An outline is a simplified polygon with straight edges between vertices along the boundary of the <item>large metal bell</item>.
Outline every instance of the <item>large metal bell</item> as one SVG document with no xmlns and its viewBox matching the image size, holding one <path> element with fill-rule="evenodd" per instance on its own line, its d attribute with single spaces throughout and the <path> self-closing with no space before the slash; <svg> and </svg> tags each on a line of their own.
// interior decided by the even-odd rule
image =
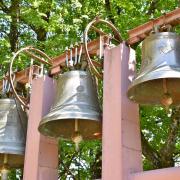
<svg viewBox="0 0 180 180">
<path fill-rule="evenodd" d="M 162 104 L 166 106 L 180 104 L 180 36 L 175 33 L 171 32 L 160 32 L 151 34 L 143 41 L 142 48 L 142 63 L 141 68 L 139 73 L 130 86 L 127 93 L 128 97 L 132 100 L 140 104 Z"/>
<path fill-rule="evenodd" d="M 8 99 L 0 99 L 0 167 L 1 169 L 3 165 L 4 167 L 4 162 L 8 167 L 9 168 L 18 168 L 23 167 L 24 161 L 25 143 L 26 139 L 27 119 L 26 113 L 23 111 L 18 102 L 17 101 L 16 103 L 14 99 L 10 99 L 6 98 Z"/>
<path fill-rule="evenodd" d="M 43 134 L 47 136 L 54 137 L 58 137 L 70 140 L 74 136 L 76 132 L 79 132 L 83 139 L 94 139 L 97 134 L 101 133 L 101 111 L 99 107 L 97 94 L 96 90 L 95 85 L 89 73 L 85 71 L 76 70 L 70 71 L 60 75 L 57 81 L 57 89 L 54 103 L 50 111 L 41 121 L 39 127 L 39 131 Z"/>
</svg>

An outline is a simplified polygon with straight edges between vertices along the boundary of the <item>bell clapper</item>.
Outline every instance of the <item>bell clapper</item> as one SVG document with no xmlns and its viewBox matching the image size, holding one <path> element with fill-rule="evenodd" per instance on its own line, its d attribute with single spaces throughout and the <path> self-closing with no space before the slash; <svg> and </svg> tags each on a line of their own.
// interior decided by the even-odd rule
<svg viewBox="0 0 180 180">
<path fill-rule="evenodd" d="M 4 157 L 3 164 L 7 164 L 8 162 L 8 154 L 4 154 Z"/>
<path fill-rule="evenodd" d="M 163 96 L 161 100 L 161 104 L 165 106 L 166 111 L 168 112 L 169 108 L 169 107 L 173 102 L 173 100 L 171 96 L 168 92 L 167 87 L 167 80 L 165 79 L 163 79 L 163 88 L 164 92 Z"/>
<path fill-rule="evenodd" d="M 82 51 L 83 45 L 83 37 L 81 40 L 80 50 L 79 51 L 78 64 L 80 64 L 81 60 Z"/>
<path fill-rule="evenodd" d="M 9 169 L 4 167 L 1 169 L 1 180 L 8 180 Z"/>
<path fill-rule="evenodd" d="M 4 154 L 3 165 L 3 166 L 1 170 L 1 180 L 8 180 L 9 169 L 8 166 L 8 154 Z"/>
<path fill-rule="evenodd" d="M 75 144 L 75 147 L 76 151 L 79 151 L 79 145 L 83 139 L 82 135 L 79 133 L 78 128 L 78 119 L 75 119 L 75 134 L 72 138 L 72 140 Z"/>
</svg>

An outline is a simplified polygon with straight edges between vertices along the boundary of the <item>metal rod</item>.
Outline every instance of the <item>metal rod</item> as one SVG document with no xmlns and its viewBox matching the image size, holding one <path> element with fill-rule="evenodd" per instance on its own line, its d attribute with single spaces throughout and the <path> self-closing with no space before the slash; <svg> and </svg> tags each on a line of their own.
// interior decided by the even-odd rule
<svg viewBox="0 0 180 180">
<path fill-rule="evenodd" d="M 34 59 L 32 57 L 31 59 L 29 73 L 29 80 L 28 81 L 30 87 L 32 84 L 32 79 L 33 71 L 33 67 Z"/>
<path fill-rule="evenodd" d="M 103 39 L 101 34 L 100 37 L 99 42 L 100 40 L 99 49 L 99 57 L 101 60 L 102 56 L 102 46 L 103 42 L 102 41 Z"/>
<path fill-rule="evenodd" d="M 40 75 L 42 78 L 44 71 L 44 64 L 41 64 L 40 68 L 41 66 Z"/>
<path fill-rule="evenodd" d="M 2 94 L 6 93 L 5 92 L 5 83 L 6 81 L 3 77 L 2 84 L 3 82 L 2 89 Z"/>
<path fill-rule="evenodd" d="M 68 47 L 65 48 L 66 55 L 65 59 L 66 58 L 65 60 L 67 68 L 69 66 L 68 57 Z"/>
<path fill-rule="evenodd" d="M 102 31 L 94 26 L 91 27 L 91 28 L 101 35 L 104 36 L 108 36 L 108 37 L 110 36 L 106 33 Z M 110 38 L 114 40 L 119 43 L 122 42 L 117 39 L 113 37 Z"/>
<path fill-rule="evenodd" d="M 18 93 L 17 93 L 13 83 L 12 76 L 14 74 L 13 71 L 13 64 L 16 58 L 20 53 L 24 52 L 26 53 L 35 59 L 39 60 L 42 63 L 52 65 L 52 63 L 51 58 L 50 58 L 43 52 L 39 50 L 32 47 L 25 47 L 27 48 L 23 48 L 16 52 L 13 56 L 10 62 L 9 69 L 9 80 L 11 87 L 13 93 L 17 99 L 21 104 L 22 105 L 26 108 L 29 109 L 29 107 L 28 103 L 19 97 Z M 48 62 L 47 62 L 43 59 L 42 59 L 35 55 L 29 52 L 29 50 L 33 51 L 32 50 L 38 53 L 42 56 L 48 59 Z"/>
<path fill-rule="evenodd" d="M 71 43 L 70 48 L 70 59 L 69 63 L 70 67 L 74 67 L 73 66 L 74 63 L 72 59 L 73 55 L 72 52 L 73 46 Z"/>
<path fill-rule="evenodd" d="M 32 58 L 36 59 L 45 64 L 52 65 L 52 64 L 44 60 L 32 53 L 27 50 L 23 51 L 32 57 Z"/>
<path fill-rule="evenodd" d="M 81 44 L 79 54 L 78 63 L 82 62 L 81 61 L 82 50 L 83 46 L 82 48 L 83 44 L 82 42 Z"/>
<path fill-rule="evenodd" d="M 75 48 L 75 60 L 74 65 L 78 64 L 77 63 L 77 58 L 78 52 L 77 54 L 78 43 L 76 41 Z"/>
</svg>

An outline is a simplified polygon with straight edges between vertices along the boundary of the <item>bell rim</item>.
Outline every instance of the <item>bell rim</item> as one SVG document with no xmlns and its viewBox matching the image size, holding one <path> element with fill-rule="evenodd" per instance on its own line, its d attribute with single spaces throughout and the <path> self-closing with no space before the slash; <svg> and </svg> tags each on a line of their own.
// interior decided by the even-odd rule
<svg viewBox="0 0 180 180">
<path fill-rule="evenodd" d="M 132 85 L 128 87 L 127 93 L 126 93 L 128 98 L 133 102 L 143 105 L 159 105 L 163 106 L 162 105 L 161 101 L 156 101 L 149 103 L 148 101 L 146 102 L 144 101 L 143 103 L 138 101 L 138 99 L 136 98 L 134 98 L 133 92 L 137 90 L 134 89 L 138 88 L 139 85 L 152 81 L 159 80 L 168 79 L 166 80 L 171 79 L 179 79 L 180 82 L 180 75 L 179 78 L 175 77 L 170 77 L 166 78 L 162 77 L 157 79 L 153 79 L 147 80 L 147 79 L 143 81 L 139 82 L 135 84 L 132 84 Z M 172 102 L 174 103 L 170 106 L 175 106 L 180 104 L 180 103 L 176 102 Z"/>
<path fill-rule="evenodd" d="M 164 73 L 165 71 L 165 70 L 157 71 L 156 72 L 155 70 L 141 76 L 141 73 L 138 75 L 137 76 L 133 81 L 128 88 L 128 90 L 126 91 L 128 91 L 133 87 L 139 84 L 149 81 L 156 80 L 157 78 L 158 77 L 158 79 L 180 79 L 180 71 L 173 71 L 173 72 L 178 74 L 175 77 L 175 75 L 171 73 L 172 74 L 168 74 L 168 77 L 161 73 L 160 72 L 162 71 Z M 151 73 L 153 72 L 153 76 L 148 77 L 147 76 L 149 76 L 150 73 Z M 166 71 L 167 73 L 170 71 L 166 70 Z M 145 76 L 147 77 L 144 79 L 143 79 Z M 180 70 L 180 68 L 178 69 Z M 157 75 L 158 73 L 158 76 Z"/>
<path fill-rule="evenodd" d="M 62 117 L 61 119 L 59 118 L 60 119 L 55 118 L 48 120 L 48 118 L 46 118 L 46 117 L 41 120 L 39 124 L 38 129 L 39 131 L 40 126 L 41 126 L 46 123 L 49 122 L 53 121 L 66 120 L 75 121 L 76 119 L 81 120 L 91 121 L 95 121 L 100 124 L 101 124 L 102 120 L 102 116 L 99 116 L 99 118 L 92 118 L 92 116 L 90 117 L 91 116 L 87 117 L 88 116 L 85 117 L 81 116 L 81 117 L 77 115 L 75 118 L 70 118 L 66 116 L 63 117 L 64 116 L 60 116 Z"/>
<path fill-rule="evenodd" d="M 75 122 L 76 118 L 65 118 L 63 119 L 56 119 L 52 120 L 52 119 L 50 120 L 42 119 L 40 123 L 39 122 L 38 130 L 40 133 L 46 136 L 53 138 L 58 138 L 62 139 L 69 140 L 69 138 L 62 138 L 62 135 L 57 135 L 53 134 L 53 136 L 51 133 L 51 135 L 44 130 L 45 125 L 48 123 L 53 123 L 60 120 L 72 121 L 73 125 Z M 79 120 L 86 120 L 87 123 L 87 121 L 96 123 L 99 126 L 99 130 L 100 128 L 102 133 L 102 118 L 99 119 L 95 118 L 97 119 L 88 118 L 90 119 L 84 118 L 77 118 Z M 86 140 L 89 139 L 94 139 L 91 137 L 95 137 L 92 135 L 90 137 L 86 138 Z"/>
</svg>

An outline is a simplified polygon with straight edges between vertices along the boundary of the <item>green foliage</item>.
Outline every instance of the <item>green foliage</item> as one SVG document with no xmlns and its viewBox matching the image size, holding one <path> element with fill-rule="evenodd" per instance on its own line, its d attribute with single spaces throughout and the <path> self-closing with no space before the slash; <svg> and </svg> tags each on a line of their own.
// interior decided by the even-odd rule
<svg viewBox="0 0 180 180">
<path fill-rule="evenodd" d="M 78 179 L 96 179 L 101 177 L 101 142 L 96 140 L 92 141 L 86 141 L 82 142 L 79 146 L 79 151 L 76 151 L 74 143 L 67 141 L 65 141 L 61 140 L 59 144 L 60 148 L 60 154 L 59 173 L 62 180 L 66 180 L 67 178 Z"/>
<path fill-rule="evenodd" d="M 25 0 L 23 1 L 19 1 L 19 13 L 17 17 L 18 45 L 17 49 L 30 45 L 37 47 L 46 52 L 50 57 L 54 57 L 60 54 L 64 51 L 66 46 L 81 40 L 84 29 L 89 21 L 98 15 L 105 19 L 111 20 L 120 31 L 124 40 L 128 38 L 127 31 L 147 21 L 177 8 L 179 4 L 179 0 L 158 0 L 153 10 L 152 5 L 153 0 L 121 0 L 111 0 L 108 7 L 107 1 L 101 0 L 63 0 L 59 1 L 55 0 Z M 69 174 L 69 177 L 73 176 L 74 179 L 91 179 L 100 177 L 101 167 L 101 142 L 97 141 L 89 142 L 83 142 L 80 146 L 80 152 L 76 152 L 73 144 L 66 141 L 61 141 L 60 146 L 60 158 L 59 172 L 61 179 L 65 179 Z M 166 111 L 161 107 L 147 107 L 143 106 L 140 108 L 141 128 L 150 145 L 156 150 L 159 151 L 163 146 L 166 141 L 171 122 L 171 114 L 168 115 Z M 14 53 L 11 50 L 12 42 L 10 42 L 10 31 L 12 27 L 12 16 L 11 12 L 13 8 L 11 8 L 7 11 L 14 1 L 10 0 L 3 0 L 5 7 L 0 3 L 0 78 L 7 72 L 10 59 Z M 24 68 L 29 62 L 25 56 L 20 56 L 18 60 L 15 64 L 15 68 L 19 70 Z M 178 160 L 179 156 L 180 146 L 179 139 L 180 137 L 178 133 L 176 145 L 176 151 L 173 156 L 174 160 Z M 137 69 L 139 70 L 141 62 L 141 54 L 140 45 L 136 48 L 137 56 Z M 148 170 L 153 168 L 149 160 L 145 157 L 143 157 L 144 169 Z M 98 88 L 100 101 L 102 102 L 102 81 L 101 81 Z M 16 179 L 15 175 L 18 172 L 12 171 L 10 177 L 11 180 Z M 91 33 L 90 38 L 96 37 L 96 34 Z M 177 26 L 175 31 L 180 32 L 179 26 Z"/>
<path fill-rule="evenodd" d="M 165 142 L 165 140 L 168 134 L 168 131 L 171 119 L 171 113 L 167 114 L 166 110 L 162 107 L 158 106 L 141 106 L 140 111 L 141 128 L 146 137 L 151 145 L 156 149 L 159 150 Z"/>
<path fill-rule="evenodd" d="M 8 180 L 20 180 L 22 175 L 22 173 L 20 169 L 16 169 L 18 170 L 14 169 L 12 170 L 11 170 L 8 176 Z"/>
</svg>

